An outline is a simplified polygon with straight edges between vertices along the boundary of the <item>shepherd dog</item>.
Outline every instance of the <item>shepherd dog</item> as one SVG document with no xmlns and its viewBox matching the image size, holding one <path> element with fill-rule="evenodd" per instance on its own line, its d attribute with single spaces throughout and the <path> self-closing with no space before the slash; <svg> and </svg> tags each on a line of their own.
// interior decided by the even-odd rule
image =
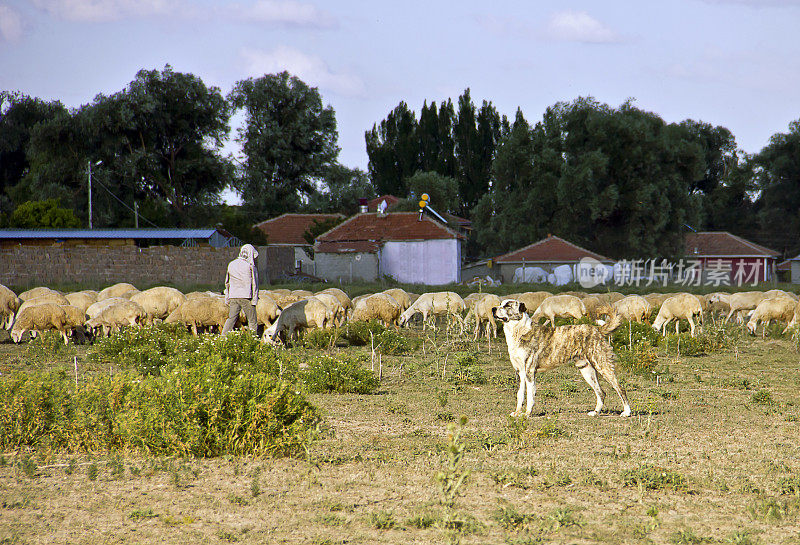
<svg viewBox="0 0 800 545">
<path fill-rule="evenodd" d="M 630 417 L 631 411 L 624 388 L 620 385 L 615 374 L 615 356 L 611 345 L 605 337 L 622 323 L 621 317 L 609 306 L 598 312 L 606 314 L 609 319 L 599 327 L 585 324 L 552 327 L 535 323 L 528 315 L 524 303 L 510 298 L 492 309 L 493 316 L 502 323 L 511 362 L 520 379 L 516 409 L 510 416 L 517 417 L 522 415 L 522 406 L 527 394 L 526 417 L 531 416 L 536 390 L 536 373 L 573 362 L 596 395 L 596 407 L 587 414 L 594 417 L 603 410 L 605 394 L 598 380 L 598 372 L 609 383 L 621 398 L 623 405 L 621 416 Z"/>
</svg>

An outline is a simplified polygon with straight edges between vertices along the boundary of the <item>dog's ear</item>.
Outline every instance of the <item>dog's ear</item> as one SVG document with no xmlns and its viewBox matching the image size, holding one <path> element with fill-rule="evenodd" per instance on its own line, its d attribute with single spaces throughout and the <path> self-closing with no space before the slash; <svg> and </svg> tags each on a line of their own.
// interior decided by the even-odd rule
<svg viewBox="0 0 800 545">
<path fill-rule="evenodd" d="M 524 303 L 522 302 L 520 302 L 519 305 L 519 312 L 523 312 L 522 313 L 526 312 L 526 307 Z"/>
</svg>

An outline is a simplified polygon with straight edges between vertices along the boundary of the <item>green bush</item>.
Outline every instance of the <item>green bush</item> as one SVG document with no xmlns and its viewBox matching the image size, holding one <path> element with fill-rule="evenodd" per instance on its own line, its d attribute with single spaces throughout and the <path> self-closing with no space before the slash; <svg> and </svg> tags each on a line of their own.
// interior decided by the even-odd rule
<svg viewBox="0 0 800 545">
<path fill-rule="evenodd" d="M 372 371 L 362 367 L 363 358 L 355 358 L 347 356 L 337 357 L 322 355 L 314 358 L 309 362 L 308 367 L 300 372 L 299 378 L 307 391 L 311 393 L 350 393 L 365 394 L 373 392 L 379 385 L 378 377 Z"/>
<path fill-rule="evenodd" d="M 672 471 L 656 466 L 646 464 L 640 467 L 630 470 L 623 473 L 623 481 L 625 486 L 634 486 L 641 487 L 647 490 L 656 490 L 669 489 L 677 491 L 682 491 L 688 489 L 688 483 L 685 477 L 676 472 Z"/>
<path fill-rule="evenodd" d="M 200 339 L 191 335 L 185 328 L 176 324 L 162 324 L 162 325 L 138 328 L 125 328 L 113 333 L 108 337 L 103 337 L 93 346 L 94 359 L 110 360 L 122 367 L 131 367 L 140 373 L 153 375 L 159 373 L 162 366 L 174 362 L 178 355 L 186 355 L 195 352 L 200 344 Z"/>
<path fill-rule="evenodd" d="M 467 353 L 456 353 L 452 373 L 449 378 L 451 382 L 462 384 L 481 385 L 487 383 L 487 378 L 485 372 L 479 366 L 482 362 L 476 352 L 469 352 Z"/>
<path fill-rule="evenodd" d="M 156 455 L 216 456 L 225 454 L 263 456 L 301 456 L 319 421 L 318 411 L 288 382 L 280 380 L 270 368 L 271 362 L 260 361 L 255 365 L 242 365 L 219 353 L 195 362 L 193 366 L 172 364 L 158 375 L 140 375 L 131 370 L 95 377 L 76 387 L 64 371 L 54 371 L 38 374 L 18 374 L 0 379 L 0 448 L 7 450 L 26 446 L 59 450 L 94 452 L 133 449 Z"/>
<path fill-rule="evenodd" d="M 375 338 L 376 350 L 385 355 L 400 355 L 408 353 L 416 348 L 416 344 L 396 331 L 391 329 L 386 329 Z"/>
<path fill-rule="evenodd" d="M 321 350 L 328 350 L 335 346 L 343 335 L 341 328 L 329 328 L 327 329 L 316 329 L 308 331 L 304 336 L 302 340 L 302 345 L 306 348 Z"/>
<path fill-rule="evenodd" d="M 621 348 L 617 350 L 617 368 L 625 371 L 644 376 L 652 377 L 656 371 L 658 364 L 658 360 L 656 352 L 651 346 L 639 344 L 635 344 L 633 349 Z"/>
<path fill-rule="evenodd" d="M 657 346 L 661 335 L 648 323 L 634 322 L 623 322 L 624 323 L 612 333 L 611 342 L 615 350 L 626 349 L 630 347 L 633 349 L 651 347 Z"/>
<path fill-rule="evenodd" d="M 372 320 L 367 322 L 363 321 L 349 322 L 344 328 L 343 336 L 351 346 L 369 346 L 374 338 L 388 330 L 385 326 L 376 320 Z M 377 339 L 374 341 L 377 346 Z"/>
</svg>

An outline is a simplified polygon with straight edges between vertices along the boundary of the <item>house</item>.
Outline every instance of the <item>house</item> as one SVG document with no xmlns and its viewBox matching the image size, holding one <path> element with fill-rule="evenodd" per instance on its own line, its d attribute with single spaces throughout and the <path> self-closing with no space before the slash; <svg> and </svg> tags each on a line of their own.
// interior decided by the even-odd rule
<svg viewBox="0 0 800 545">
<path fill-rule="evenodd" d="M 685 261 L 688 266 L 699 268 L 703 284 L 712 285 L 729 285 L 734 286 L 755 285 L 761 282 L 773 282 L 776 278 L 776 268 L 778 252 L 749 241 L 725 231 L 707 232 L 688 233 L 685 238 Z"/>
<path fill-rule="evenodd" d="M 778 271 L 785 271 L 786 281 L 796 284 L 800 284 L 800 255 L 786 260 L 776 266 Z"/>
<path fill-rule="evenodd" d="M 314 245 L 304 238 L 304 234 L 315 224 L 334 219 L 344 219 L 343 215 L 338 213 L 328 214 L 310 214 L 286 213 L 273 218 L 254 225 L 267 236 L 268 247 L 274 247 L 291 248 L 294 253 L 294 268 L 303 272 L 313 274 L 313 267 L 314 263 L 311 250 Z M 291 271 L 283 271 L 287 274 Z"/>
<path fill-rule="evenodd" d="M 372 199 L 367 202 L 367 212 L 377 212 L 378 206 L 385 201 L 386 205 L 386 210 L 390 209 L 391 207 L 395 205 L 403 199 L 390 194 L 386 194 Z"/>
<path fill-rule="evenodd" d="M 490 275 L 507 283 L 513 281 L 515 271 L 522 267 L 540 267 L 546 273 L 552 273 L 557 266 L 567 265 L 573 268 L 584 258 L 591 258 L 605 265 L 613 265 L 613 260 L 567 241 L 557 236 L 550 235 L 546 238 L 524 247 L 505 254 L 490 261 L 492 265 Z M 477 276 L 484 276 L 478 272 Z"/>
<path fill-rule="evenodd" d="M 468 236 L 472 230 L 472 222 L 468 219 L 445 212 L 441 214 L 443 218 L 447 222 L 447 226 L 455 230 L 464 236 Z M 380 205 L 385 202 L 385 211 L 391 211 L 399 203 L 405 200 L 390 194 L 386 194 L 378 197 L 371 200 L 367 201 L 367 212 L 377 212 Z"/>
<path fill-rule="evenodd" d="M 221 228 L 148 228 L 136 229 L 124 228 L 122 229 L 0 229 L 0 248 L 10 248 L 24 246 L 56 246 L 60 247 L 79 246 L 131 246 L 144 247 L 164 245 L 196 246 L 203 245 L 217 248 L 242 245 L 240 240 Z"/>
<path fill-rule="evenodd" d="M 315 249 L 316 275 L 330 281 L 375 281 L 387 275 L 402 283 L 437 285 L 458 282 L 460 275 L 463 235 L 424 214 L 416 212 L 400 212 L 381 214 L 370 212 L 358 214 L 316 238 Z"/>
</svg>

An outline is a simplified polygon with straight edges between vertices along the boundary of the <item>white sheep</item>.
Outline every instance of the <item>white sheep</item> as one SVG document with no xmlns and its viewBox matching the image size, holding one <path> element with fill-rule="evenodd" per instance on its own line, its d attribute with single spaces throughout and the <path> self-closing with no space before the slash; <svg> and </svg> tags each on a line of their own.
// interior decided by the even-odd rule
<svg viewBox="0 0 800 545">
<path fill-rule="evenodd" d="M 67 330 L 71 330 L 79 334 L 82 340 L 85 340 L 86 329 L 85 325 L 88 320 L 88 316 L 86 316 L 84 309 L 71 305 L 60 305 L 65 312 L 66 321 L 65 324 Z"/>
<path fill-rule="evenodd" d="M 359 300 L 356 305 L 351 315 L 351 321 L 361 321 L 378 320 L 388 327 L 391 325 L 397 326 L 398 320 L 402 312 L 402 308 L 399 302 L 387 293 L 377 293 Z"/>
<path fill-rule="evenodd" d="M 320 293 L 315 294 L 314 296 L 325 304 L 329 308 L 330 312 L 327 323 L 329 327 L 340 326 L 344 322 L 345 316 L 345 310 L 337 297 L 330 293 Z"/>
<path fill-rule="evenodd" d="M 12 326 L 15 316 L 19 309 L 22 303 L 22 301 L 12 290 L 1 284 L 0 285 L 0 318 L 3 318 L 3 328 L 8 329 Z"/>
<path fill-rule="evenodd" d="M 87 320 L 86 326 L 94 331 L 101 327 L 105 336 L 109 336 L 111 332 L 120 330 L 123 326 L 137 326 L 145 319 L 147 315 L 144 309 L 139 304 L 125 299 L 124 301 L 110 306 L 101 312 L 96 316 Z"/>
<path fill-rule="evenodd" d="M 206 295 L 205 297 L 199 297 L 188 299 L 166 317 L 163 323 L 180 323 L 190 327 L 193 334 L 198 336 L 198 327 L 217 327 L 221 330 L 227 320 L 229 313 L 229 308 L 225 303 L 224 298 Z"/>
<path fill-rule="evenodd" d="M 81 309 L 84 311 L 97 301 L 97 295 L 84 291 L 65 294 L 65 297 L 68 301 L 70 305 Z"/>
<path fill-rule="evenodd" d="M 533 321 L 537 324 L 542 317 L 553 326 L 555 326 L 555 317 L 571 317 L 578 320 L 587 314 L 587 310 L 581 299 L 572 295 L 556 295 L 547 298 L 537 307 L 532 316 Z"/>
<path fill-rule="evenodd" d="M 407 310 L 411 305 L 411 299 L 406 291 L 402 289 L 398 288 L 391 288 L 381 292 L 390 296 L 399 303 L 401 308 L 401 312 Z"/>
<path fill-rule="evenodd" d="M 605 302 L 600 300 L 597 296 L 593 295 L 589 295 L 583 298 L 582 301 L 586 310 L 588 316 L 593 319 L 597 318 L 599 314 L 600 309 L 609 306 Z"/>
<path fill-rule="evenodd" d="M 714 293 L 709 299 L 709 303 L 720 302 L 728 304 L 730 309 L 723 323 L 727 323 L 730 319 L 732 315 L 736 314 L 737 322 L 742 321 L 742 311 L 749 310 L 754 310 L 758 304 L 764 299 L 764 293 L 757 291 L 752 291 L 748 292 L 742 292 L 730 294 L 724 293 Z"/>
<path fill-rule="evenodd" d="M 111 286 L 105 288 L 98 293 L 98 301 L 113 297 L 119 297 L 128 292 L 133 291 L 139 291 L 136 287 L 131 284 L 127 283 L 118 283 Z"/>
<path fill-rule="evenodd" d="M 497 328 L 492 309 L 501 305 L 501 299 L 497 295 L 491 294 L 483 294 L 484 296 L 477 301 L 468 313 L 474 315 L 476 320 L 476 324 L 474 334 L 474 338 L 476 341 L 485 322 L 486 325 L 486 335 L 488 339 L 490 335 L 497 337 Z"/>
<path fill-rule="evenodd" d="M 653 328 L 660 332 L 666 329 L 666 325 L 672 320 L 676 320 L 676 336 L 679 332 L 679 323 L 681 319 L 687 319 L 690 326 L 691 336 L 695 337 L 695 326 L 693 318 L 697 314 L 702 324 L 702 306 L 698 298 L 694 295 L 686 293 L 681 293 L 668 298 L 663 303 L 653 324 Z"/>
<path fill-rule="evenodd" d="M 85 311 L 86 315 L 91 319 L 97 316 L 101 313 L 108 308 L 117 304 L 128 302 L 128 300 L 120 297 L 113 297 L 111 298 L 105 299 L 92 304 Z"/>
<path fill-rule="evenodd" d="M 182 292 L 172 287 L 161 286 L 135 293 L 130 297 L 130 301 L 137 303 L 144 309 L 147 315 L 145 320 L 151 324 L 156 320 L 164 320 L 167 316 L 181 305 L 186 299 Z"/>
<path fill-rule="evenodd" d="M 630 295 L 616 302 L 612 305 L 616 312 L 620 315 L 622 319 L 629 321 L 644 322 L 649 316 L 652 310 L 652 306 L 644 297 L 637 295 Z"/>
<path fill-rule="evenodd" d="M 264 331 L 262 340 L 278 345 L 279 340 L 287 342 L 294 338 L 301 330 L 313 328 L 324 328 L 327 324 L 329 309 L 321 300 L 312 296 L 294 303 L 284 308 L 275 323 Z"/>
<path fill-rule="evenodd" d="M 657 308 L 661 306 L 665 300 L 674 295 L 673 293 L 649 293 L 643 296 L 646 301 L 651 305 L 651 308 Z"/>
<path fill-rule="evenodd" d="M 19 294 L 19 297 L 23 302 L 29 299 L 40 297 L 45 295 L 49 295 L 54 293 L 63 295 L 62 293 L 56 290 L 46 287 L 36 287 L 25 291 Z"/>
<path fill-rule="evenodd" d="M 347 294 L 342 290 L 338 288 L 328 288 L 318 293 L 328 293 L 334 295 L 339 301 L 345 311 L 345 317 L 353 309 L 353 305 L 351 300 Z"/>
<path fill-rule="evenodd" d="M 19 343 L 26 331 L 30 331 L 39 333 L 48 330 L 56 329 L 61 334 L 65 344 L 68 344 L 69 338 L 66 331 L 67 325 L 67 320 L 65 310 L 59 305 L 52 303 L 45 303 L 28 307 L 20 311 L 17 316 L 11 331 L 12 342 Z"/>
<path fill-rule="evenodd" d="M 280 315 L 282 311 L 272 297 L 268 295 L 259 293 L 259 298 L 256 307 L 257 319 L 259 324 L 263 324 L 265 328 L 270 326 Z"/>
<path fill-rule="evenodd" d="M 508 296 L 501 297 L 501 300 L 512 299 L 519 301 L 525 304 L 527 311 L 532 313 L 536 311 L 543 301 L 554 295 L 552 293 L 545 291 L 538 291 L 534 292 L 527 292 L 512 294 Z"/>
<path fill-rule="evenodd" d="M 423 326 L 429 317 L 445 315 L 459 323 L 461 334 L 464 334 L 464 322 L 462 314 L 467 307 L 460 295 L 454 292 L 434 292 L 423 294 L 413 302 L 411 306 L 402 313 L 398 321 L 400 327 L 405 327 L 416 314 L 422 314 Z"/>
<path fill-rule="evenodd" d="M 68 299 L 63 295 L 54 292 L 25 300 L 20 306 L 18 312 L 20 312 L 26 308 L 47 303 L 50 303 L 62 305 L 68 305 L 69 303 Z"/>
<path fill-rule="evenodd" d="M 772 320 L 784 321 L 790 324 L 794 316 L 798 301 L 787 295 L 778 295 L 763 299 L 757 306 L 753 312 L 747 324 L 747 328 L 754 336 L 759 322 L 764 322 L 764 333 Z"/>
</svg>

